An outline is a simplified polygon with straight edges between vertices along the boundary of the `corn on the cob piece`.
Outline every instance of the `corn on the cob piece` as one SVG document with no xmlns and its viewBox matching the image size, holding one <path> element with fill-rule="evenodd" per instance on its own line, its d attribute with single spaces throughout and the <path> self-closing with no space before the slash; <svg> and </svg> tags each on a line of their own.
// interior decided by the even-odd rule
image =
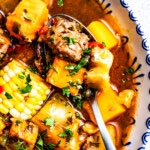
<svg viewBox="0 0 150 150">
<path fill-rule="evenodd" d="M 13 117 L 18 118 L 25 119 L 23 120 L 29 119 L 33 116 L 32 115 L 36 113 L 36 111 L 40 109 L 50 91 L 51 86 L 50 85 L 45 83 L 44 80 L 37 75 L 29 71 L 29 69 L 21 63 L 15 60 L 14 60 L 11 62 L 1 70 L 0 81 L 0 86 L 3 87 L 3 92 L 0 93 L 0 111 L 3 115 L 4 114 L 10 113 Z"/>
</svg>

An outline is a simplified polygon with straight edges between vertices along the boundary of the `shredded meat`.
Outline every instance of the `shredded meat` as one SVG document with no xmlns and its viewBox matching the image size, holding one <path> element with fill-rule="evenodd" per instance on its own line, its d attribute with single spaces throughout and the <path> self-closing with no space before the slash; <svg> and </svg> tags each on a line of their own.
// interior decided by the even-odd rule
<svg viewBox="0 0 150 150">
<path fill-rule="evenodd" d="M 77 27 L 77 23 L 66 20 L 61 18 L 61 19 L 59 18 L 53 26 L 51 26 L 48 32 L 46 39 L 48 46 L 52 49 L 53 53 L 59 56 L 60 57 L 66 58 L 72 61 L 76 62 L 80 60 L 82 56 L 83 52 L 84 49 L 88 48 L 88 43 L 89 39 L 87 35 L 78 31 Z"/>
</svg>

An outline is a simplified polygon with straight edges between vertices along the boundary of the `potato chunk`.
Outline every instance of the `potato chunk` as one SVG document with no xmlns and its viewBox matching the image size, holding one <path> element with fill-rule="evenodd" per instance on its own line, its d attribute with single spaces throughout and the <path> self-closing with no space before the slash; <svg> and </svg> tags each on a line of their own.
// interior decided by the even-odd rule
<svg viewBox="0 0 150 150">
<path fill-rule="evenodd" d="M 109 71 L 111 67 L 113 62 L 113 58 L 114 58 L 112 54 L 108 49 L 104 48 L 102 49 L 97 46 L 93 48 L 91 54 L 92 58 L 91 59 L 91 63 L 90 63 L 93 68 L 91 68 L 88 72 L 87 70 L 86 82 L 90 87 L 95 88 L 99 90 L 107 91 L 107 90 L 110 86 L 110 80 Z"/>
<path fill-rule="evenodd" d="M 79 139 L 78 135 L 79 121 L 75 116 L 75 111 L 67 102 L 65 98 L 58 93 L 55 93 L 44 106 L 32 119 L 33 122 L 38 125 L 41 132 L 45 130 L 47 130 L 47 137 L 45 141 L 48 143 L 51 142 L 49 143 L 57 144 L 60 140 L 61 142 L 57 150 L 71 150 L 69 149 L 75 150 L 79 150 Z M 72 137 L 71 135 L 69 140 L 68 141 L 68 136 L 64 137 L 59 136 L 66 130 L 66 127 L 72 133 Z M 46 119 L 53 120 L 53 125 L 51 126 L 47 125 L 45 121 Z"/>
<path fill-rule="evenodd" d="M 43 1 L 39 0 L 22 0 L 17 6 L 14 11 L 13 13 L 9 14 L 9 16 L 7 18 L 6 26 L 11 35 L 19 39 L 25 38 L 26 40 L 30 41 L 35 39 L 36 38 L 36 34 L 39 29 L 44 25 L 44 23 L 48 21 L 48 10 L 46 5 Z"/>
<path fill-rule="evenodd" d="M 13 118 L 12 121 L 12 125 L 10 129 L 10 136 L 15 136 L 24 141 L 28 143 L 29 146 L 28 149 L 33 149 L 34 146 L 38 135 L 38 126 L 31 122 L 28 123 L 27 121 L 15 118 Z"/>
<path fill-rule="evenodd" d="M 65 69 L 66 66 L 70 64 L 71 65 L 76 65 L 74 64 L 69 62 L 61 59 L 57 57 L 56 56 L 52 65 L 54 68 L 55 69 L 50 69 L 47 76 L 46 81 L 59 88 L 63 88 L 69 86 L 71 95 L 77 95 L 79 90 L 79 89 L 75 87 L 70 85 L 69 83 L 71 82 L 72 83 L 82 84 L 83 82 L 84 74 L 86 71 L 86 69 L 82 68 L 74 75 L 69 75 L 69 71 Z"/>
</svg>

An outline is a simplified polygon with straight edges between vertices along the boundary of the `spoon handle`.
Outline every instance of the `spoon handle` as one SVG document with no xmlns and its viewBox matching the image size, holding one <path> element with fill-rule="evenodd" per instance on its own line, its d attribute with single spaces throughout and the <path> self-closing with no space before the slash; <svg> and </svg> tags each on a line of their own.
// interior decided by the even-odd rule
<svg viewBox="0 0 150 150">
<path fill-rule="evenodd" d="M 95 99 L 91 101 L 90 101 L 94 115 L 95 115 L 95 118 L 97 122 L 101 135 L 105 146 L 106 150 L 116 150 L 115 146 L 114 145 L 108 132 L 104 122 L 100 111 L 98 107 L 98 105 L 96 99 Z"/>
</svg>

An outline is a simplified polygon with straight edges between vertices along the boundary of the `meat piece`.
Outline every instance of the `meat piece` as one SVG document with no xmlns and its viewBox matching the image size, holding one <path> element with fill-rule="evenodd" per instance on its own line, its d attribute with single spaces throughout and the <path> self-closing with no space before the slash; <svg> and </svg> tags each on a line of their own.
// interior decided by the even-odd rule
<svg viewBox="0 0 150 150">
<path fill-rule="evenodd" d="M 46 39 L 47 43 L 52 50 L 54 54 L 55 54 L 62 58 L 66 58 L 74 62 L 76 62 L 80 60 L 82 56 L 83 52 L 84 49 L 88 48 L 88 43 L 89 39 L 87 35 L 78 31 L 77 26 L 78 28 L 78 24 L 72 21 L 72 22 L 68 20 L 62 18 L 58 18 L 60 19 L 57 19 L 55 24 L 52 26 L 50 28 L 47 35 Z"/>
<path fill-rule="evenodd" d="M 0 28 L 0 61 L 1 59 L 5 54 L 6 53 L 8 48 L 10 44 L 10 42 L 9 38 L 7 38 L 4 34 L 3 30 Z"/>
</svg>

